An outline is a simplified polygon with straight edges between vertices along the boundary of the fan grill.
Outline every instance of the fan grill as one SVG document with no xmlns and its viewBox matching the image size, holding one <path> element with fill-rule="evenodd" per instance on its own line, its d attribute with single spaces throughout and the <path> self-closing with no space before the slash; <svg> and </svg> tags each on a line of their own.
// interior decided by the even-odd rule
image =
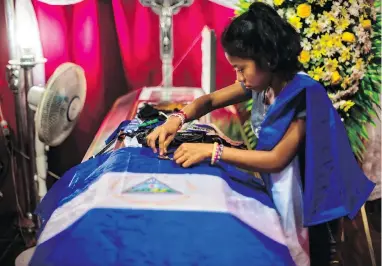
<svg viewBox="0 0 382 266">
<path fill-rule="evenodd" d="M 82 69 L 74 64 L 67 63 L 60 66 L 55 72 L 47 84 L 47 88 L 42 101 L 39 107 L 40 114 L 39 137 L 41 141 L 50 146 L 57 146 L 71 133 L 85 102 L 86 92 L 86 85 L 84 73 Z"/>
</svg>

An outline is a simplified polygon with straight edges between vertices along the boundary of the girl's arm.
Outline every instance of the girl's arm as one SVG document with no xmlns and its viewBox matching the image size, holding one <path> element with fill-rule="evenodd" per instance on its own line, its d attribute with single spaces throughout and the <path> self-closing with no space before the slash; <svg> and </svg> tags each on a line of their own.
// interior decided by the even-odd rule
<svg viewBox="0 0 382 266">
<path fill-rule="evenodd" d="M 301 119 L 297 119 L 291 124 L 284 136 L 276 146 L 270 151 L 242 150 L 231 148 L 224 148 L 222 156 L 222 160 L 244 169 L 260 172 L 276 173 L 282 171 L 292 160 L 298 152 L 299 144 L 305 139 L 305 120 Z"/>
<path fill-rule="evenodd" d="M 284 136 L 276 146 L 270 151 L 243 150 L 225 147 L 222 154 L 221 160 L 250 171 L 261 172 L 276 173 L 282 171 L 292 160 L 297 153 L 300 143 L 304 140 L 305 134 L 305 120 L 301 119 L 297 119 L 291 124 Z M 213 144 L 185 143 L 178 148 L 174 154 L 174 160 L 185 168 L 198 163 L 203 160 L 211 158 L 213 148 Z"/>
<path fill-rule="evenodd" d="M 202 96 L 195 100 L 190 104 L 184 107 L 182 111 L 187 115 L 187 121 L 191 121 L 197 119 L 210 112 L 218 108 L 223 107 L 241 102 L 250 98 L 250 96 L 240 83 L 236 83 L 207 95 Z M 182 121 L 179 117 L 169 117 L 165 123 L 154 130 L 146 139 L 148 146 L 156 153 L 157 151 L 156 142 L 158 139 L 159 145 L 159 151 L 161 155 L 167 152 L 167 148 L 173 139 L 180 126 Z"/>
<path fill-rule="evenodd" d="M 188 105 L 184 107 L 182 111 L 187 115 L 188 121 L 191 121 L 199 118 L 216 109 L 249 100 L 249 96 L 243 88 L 240 83 L 237 82 L 227 87 L 221 89 L 210 94 L 205 95 L 198 98 Z"/>
</svg>

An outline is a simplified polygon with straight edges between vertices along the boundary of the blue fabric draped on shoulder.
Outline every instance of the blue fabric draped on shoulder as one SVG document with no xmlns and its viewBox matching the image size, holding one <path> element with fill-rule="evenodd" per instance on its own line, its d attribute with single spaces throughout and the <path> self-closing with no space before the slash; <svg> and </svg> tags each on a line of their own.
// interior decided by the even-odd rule
<svg viewBox="0 0 382 266">
<path fill-rule="evenodd" d="M 311 226 L 345 216 L 353 218 L 364 203 L 375 186 L 364 174 L 358 164 L 352 151 L 345 127 L 330 100 L 324 87 L 318 82 L 304 74 L 297 74 L 291 82 L 281 91 L 276 100 L 271 106 L 262 124 L 258 142 L 256 150 L 272 150 L 282 138 L 296 115 L 296 110 L 304 90 L 306 97 L 306 116 L 305 171 L 304 176 L 305 180 L 304 195 L 304 226 Z M 262 174 L 265 183 L 270 191 L 270 179 L 269 174 Z"/>
</svg>

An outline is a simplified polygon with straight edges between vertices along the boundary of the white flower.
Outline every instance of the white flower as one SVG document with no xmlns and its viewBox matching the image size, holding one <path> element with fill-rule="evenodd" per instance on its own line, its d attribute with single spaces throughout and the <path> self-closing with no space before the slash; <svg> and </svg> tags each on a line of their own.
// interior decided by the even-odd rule
<svg viewBox="0 0 382 266">
<path fill-rule="evenodd" d="M 364 31 L 363 31 L 359 34 L 358 38 L 361 44 L 362 43 L 366 43 L 369 39 L 370 41 L 369 33 Z"/>
<path fill-rule="evenodd" d="M 312 14 L 307 18 L 306 17 L 305 22 L 309 25 L 315 20 L 315 16 L 316 15 Z"/>
<path fill-rule="evenodd" d="M 274 7 L 274 3 L 273 0 L 257 0 L 258 2 L 262 2 L 267 4 L 271 6 L 272 7 Z M 254 2 L 252 1 L 251 1 L 249 2 Z"/>
<path fill-rule="evenodd" d="M 278 9 L 277 12 L 281 17 L 284 17 L 285 13 L 284 9 Z"/>
<path fill-rule="evenodd" d="M 328 57 L 332 57 L 335 53 L 336 51 L 337 53 L 338 47 L 335 47 L 333 48 L 328 49 L 327 48 L 326 53 Z"/>
<path fill-rule="evenodd" d="M 331 21 L 326 18 L 325 16 L 321 15 L 317 21 L 319 25 L 323 32 L 329 32 L 331 29 Z"/>
<path fill-rule="evenodd" d="M 341 35 L 343 32 L 343 30 L 341 28 L 337 27 L 335 27 L 335 32 L 337 35 Z"/>
<path fill-rule="evenodd" d="M 375 8 L 371 8 L 371 14 L 370 14 L 372 19 L 375 21 L 376 20 L 377 12 L 376 14 L 376 9 Z"/>
<path fill-rule="evenodd" d="M 348 45 L 348 47 L 352 52 L 353 50 L 354 54 L 358 54 L 356 53 L 359 52 L 359 49 L 357 49 L 356 44 L 350 44 L 352 45 Z"/>
<path fill-rule="evenodd" d="M 364 75 L 364 71 L 362 70 L 358 70 L 358 69 L 354 67 L 353 66 L 351 70 L 352 70 L 351 78 L 356 81 L 360 80 L 362 79 Z"/>
<path fill-rule="evenodd" d="M 359 45 L 357 48 L 354 48 L 353 59 L 354 64 L 357 60 L 357 59 L 361 57 L 361 49 L 359 49 Z"/>
<path fill-rule="evenodd" d="M 326 71 L 323 76 L 322 78 L 324 81 L 328 81 L 331 80 L 332 74 L 332 72 L 330 71 Z"/>
<path fill-rule="evenodd" d="M 341 7 L 342 1 L 335 1 L 332 5 L 332 10 L 335 9 L 340 9 Z"/>
<path fill-rule="evenodd" d="M 368 54 L 371 50 L 372 46 L 372 42 L 369 40 L 371 39 L 367 40 L 364 44 L 362 48 L 363 48 L 364 53 Z"/>
<path fill-rule="evenodd" d="M 293 16 L 296 16 L 296 13 L 294 9 L 292 8 L 288 8 L 286 11 L 285 15 L 287 19 L 288 19 Z"/>
<path fill-rule="evenodd" d="M 301 45 L 302 46 L 304 50 L 309 51 L 313 48 L 312 47 L 310 40 L 309 40 L 306 38 L 302 40 Z"/>
<path fill-rule="evenodd" d="M 349 9 L 348 7 L 348 12 L 353 16 L 358 17 L 359 15 L 359 6 L 357 6 L 353 4 L 352 7 L 351 5 Z"/>
<path fill-rule="evenodd" d="M 357 37 L 357 38 L 360 43 L 364 43 L 371 38 L 368 32 L 363 29 L 362 25 L 357 25 L 359 26 L 354 26 L 353 29 L 354 32 Z"/>
<path fill-rule="evenodd" d="M 338 18 L 341 11 L 341 5 L 340 1 L 337 1 L 332 4 L 331 13 L 332 13 L 334 17 Z"/>
<path fill-rule="evenodd" d="M 305 28 L 303 33 L 304 33 L 305 36 L 309 38 L 311 38 L 313 34 L 312 32 L 308 32 L 309 29 L 307 28 Z"/>
</svg>

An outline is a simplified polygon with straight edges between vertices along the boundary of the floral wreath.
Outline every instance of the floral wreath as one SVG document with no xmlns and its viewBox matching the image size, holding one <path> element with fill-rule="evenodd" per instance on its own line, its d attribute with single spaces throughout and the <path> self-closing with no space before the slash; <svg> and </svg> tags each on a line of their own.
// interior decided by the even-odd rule
<svg viewBox="0 0 382 266">
<path fill-rule="evenodd" d="M 381 74 L 380 70 L 381 54 L 381 19 L 379 10 L 381 1 L 377 0 L 373 7 L 366 0 L 305 0 L 239 0 L 235 14 L 239 15 L 248 10 L 251 3 L 257 1 L 269 4 L 301 34 L 301 44 L 303 49 L 299 57 L 304 70 L 313 78 L 323 84 L 327 90 L 330 99 L 340 115 L 346 127 L 352 148 L 358 160 L 362 162 L 362 157 L 365 150 L 364 141 L 368 139 L 366 124 L 370 123 L 374 124 L 373 119 L 378 116 L 375 109 L 380 107 Z M 255 145 L 256 140 L 250 126 L 250 121 L 245 121 L 244 129 L 252 149 Z M 251 101 L 245 104 L 245 108 L 248 112 L 252 106 Z"/>
</svg>

